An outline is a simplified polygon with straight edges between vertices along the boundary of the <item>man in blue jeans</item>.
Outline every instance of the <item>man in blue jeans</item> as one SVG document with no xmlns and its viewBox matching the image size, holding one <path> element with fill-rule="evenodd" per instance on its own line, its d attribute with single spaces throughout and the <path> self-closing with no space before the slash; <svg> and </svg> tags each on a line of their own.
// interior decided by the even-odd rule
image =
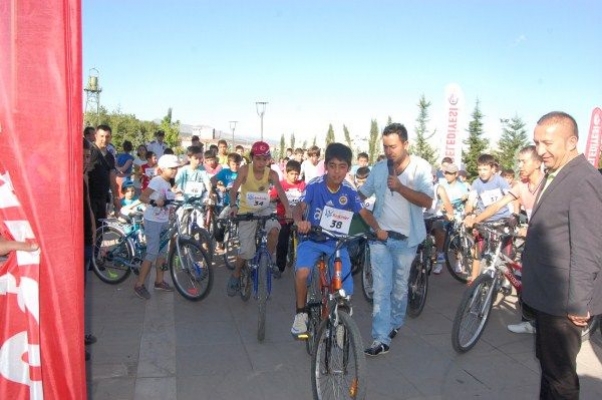
<svg viewBox="0 0 602 400">
<path fill-rule="evenodd" d="M 376 194 L 376 200 L 373 213 L 378 225 L 375 230 L 380 238 L 380 231 L 385 231 L 388 240 L 371 242 L 370 247 L 374 294 L 373 300 L 372 345 L 364 351 L 367 356 L 375 356 L 388 352 L 391 340 L 404 323 L 407 305 L 407 285 L 410 268 L 418 246 L 426 238 L 426 231 L 423 219 L 423 208 L 430 208 L 433 200 L 433 190 L 431 167 L 428 162 L 421 158 L 408 153 L 409 146 L 407 129 L 402 124 L 392 123 L 384 129 L 382 139 L 386 159 L 374 165 L 367 180 L 359 190 L 360 196 L 367 198 Z"/>
</svg>

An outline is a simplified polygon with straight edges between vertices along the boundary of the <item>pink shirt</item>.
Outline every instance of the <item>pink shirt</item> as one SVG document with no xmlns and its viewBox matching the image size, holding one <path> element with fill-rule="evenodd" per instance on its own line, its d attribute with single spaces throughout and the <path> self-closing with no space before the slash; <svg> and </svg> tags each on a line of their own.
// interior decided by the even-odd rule
<svg viewBox="0 0 602 400">
<path fill-rule="evenodd" d="M 532 210 L 534 206 L 536 198 L 537 193 L 539 189 L 539 184 L 534 188 L 529 189 L 529 179 L 523 181 L 519 181 L 515 186 L 513 186 L 509 192 L 516 198 L 517 198 L 522 206 L 525 210 L 529 219 L 530 219 Z M 543 174 L 542 177 L 543 180 Z"/>
</svg>

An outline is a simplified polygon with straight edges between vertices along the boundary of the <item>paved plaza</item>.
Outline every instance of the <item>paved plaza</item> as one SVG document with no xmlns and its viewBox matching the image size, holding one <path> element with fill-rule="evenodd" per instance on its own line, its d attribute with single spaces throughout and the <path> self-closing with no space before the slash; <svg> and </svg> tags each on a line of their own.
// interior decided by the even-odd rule
<svg viewBox="0 0 602 400">
<path fill-rule="evenodd" d="M 303 343 L 294 340 L 290 333 L 294 312 L 294 293 L 292 271 L 286 270 L 282 279 L 274 281 L 272 296 L 268 304 L 266 339 L 262 344 L 256 340 L 257 304 L 253 299 L 244 304 L 239 297 L 230 298 L 225 294 L 226 280 L 230 273 L 219 260 L 214 269 L 215 281 L 209 297 L 198 303 L 187 302 L 177 293 L 151 292 L 152 298 L 148 302 L 137 298 L 132 289 L 134 278 L 115 286 L 104 284 L 90 271 L 87 289 L 90 331 L 99 338 L 97 343 L 88 347 L 93 357 L 87 364 L 89 398 L 96 400 L 183 400 L 278 399 L 311 400 L 310 360 Z M 539 365 L 534 356 L 534 335 L 509 333 L 505 325 L 518 322 L 514 295 L 504 298 L 495 305 L 487 327 L 479 343 L 468 354 L 458 355 L 452 348 L 450 338 L 453 319 L 464 288 L 445 271 L 439 276 L 431 276 L 427 303 L 421 317 L 409 320 L 392 343 L 389 353 L 367 360 L 368 387 L 367 398 L 375 400 L 424 399 L 538 399 Z M 602 339 L 597 331 L 594 339 L 583 344 L 578 363 L 583 399 L 602 399 Z M 355 280 L 357 290 L 353 299 L 354 317 L 359 325 L 365 345 L 370 344 L 371 307 L 362 297 L 359 276 Z"/>
</svg>

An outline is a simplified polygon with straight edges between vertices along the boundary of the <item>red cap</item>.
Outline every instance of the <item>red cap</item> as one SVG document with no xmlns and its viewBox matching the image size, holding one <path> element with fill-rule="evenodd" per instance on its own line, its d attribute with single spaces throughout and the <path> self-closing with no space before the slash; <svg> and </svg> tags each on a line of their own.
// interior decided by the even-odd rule
<svg viewBox="0 0 602 400">
<path fill-rule="evenodd" d="M 271 157 L 270 149 L 268 144 L 267 143 L 262 141 L 258 141 L 253 144 L 251 150 L 251 155 L 254 156 L 262 156 Z"/>
</svg>

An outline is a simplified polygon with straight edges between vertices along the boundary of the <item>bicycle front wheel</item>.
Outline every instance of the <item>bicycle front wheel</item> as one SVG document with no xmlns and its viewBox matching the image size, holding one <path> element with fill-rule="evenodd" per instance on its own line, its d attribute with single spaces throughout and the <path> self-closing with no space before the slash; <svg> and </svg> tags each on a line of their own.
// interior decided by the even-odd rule
<svg viewBox="0 0 602 400">
<path fill-rule="evenodd" d="M 407 312 L 408 316 L 415 318 L 419 316 L 423 310 L 425 305 L 428 292 L 428 277 L 427 266 L 421 261 L 422 255 L 420 251 L 416 256 L 412 263 L 408 283 L 408 301 Z"/>
<path fill-rule="evenodd" d="M 193 240 L 198 244 L 199 244 L 204 251 L 210 261 L 213 261 L 214 248 L 212 235 L 205 229 L 197 225 L 191 230 L 190 234 Z"/>
<path fill-rule="evenodd" d="M 496 296 L 495 289 L 494 280 L 489 274 L 484 274 L 477 277 L 469 288 L 465 292 L 459 306 L 454 320 L 451 337 L 453 347 L 457 353 L 462 353 L 467 352 L 475 346 L 483 332 L 488 321 L 491 309 Z"/>
<path fill-rule="evenodd" d="M 338 323 L 336 327 L 329 318 L 323 322 L 319 328 L 316 340 L 316 347 L 312 355 L 311 372 L 313 395 L 314 399 L 364 399 L 366 395 L 366 365 L 362 341 L 358 327 L 346 311 L 338 310 Z"/>
<path fill-rule="evenodd" d="M 296 235 L 294 232 L 289 238 L 289 242 L 286 261 L 286 267 L 289 268 L 294 268 L 296 261 L 296 250 L 297 242 Z"/>
<path fill-rule="evenodd" d="M 213 272 L 210 261 L 202 248 L 195 241 L 188 239 L 178 238 L 178 243 L 171 248 L 168 259 L 168 264 L 173 283 L 177 291 L 186 299 L 192 301 L 199 301 L 205 298 L 209 293 L 213 284 Z M 179 254 L 177 248 L 179 246 Z"/>
<path fill-rule="evenodd" d="M 366 243 L 365 245 L 363 258 L 362 275 L 361 281 L 362 283 L 362 290 L 364 297 L 369 303 L 373 303 L 373 291 L 374 293 L 373 284 L 373 278 L 371 265 L 370 252 L 370 246 Z"/>
<path fill-rule="evenodd" d="M 264 340 L 265 336 L 266 313 L 267 309 L 269 270 L 268 272 L 269 264 L 269 254 L 265 253 L 261 253 L 258 265 L 257 274 L 258 284 L 257 289 L 258 311 L 258 323 L 257 338 L 260 342 Z"/>
<path fill-rule="evenodd" d="M 118 284 L 126 280 L 131 271 L 127 264 L 133 261 L 134 254 L 123 232 L 111 226 L 104 225 L 96 230 L 96 240 L 93 251 L 92 264 L 92 269 L 101 281 L 110 284 Z"/>
<path fill-rule="evenodd" d="M 473 260 L 472 251 L 474 243 L 473 239 L 466 235 L 462 235 L 455 231 L 445 244 L 444 251 L 447 268 L 452 277 L 462 283 L 466 283 L 472 272 L 472 266 Z"/>
<path fill-rule="evenodd" d="M 224 243 L 224 260 L 226 267 L 230 270 L 234 270 L 235 266 L 236 257 L 237 257 L 240 244 L 237 229 L 237 225 L 233 224 L 229 224 L 225 231 L 223 243 Z"/>
<path fill-rule="evenodd" d="M 306 306 L 308 315 L 307 331 L 306 350 L 309 355 L 312 355 L 316 341 L 316 336 L 321 319 L 322 299 L 319 274 L 317 266 L 314 266 L 310 277 L 311 281 L 308 286 Z"/>
</svg>

